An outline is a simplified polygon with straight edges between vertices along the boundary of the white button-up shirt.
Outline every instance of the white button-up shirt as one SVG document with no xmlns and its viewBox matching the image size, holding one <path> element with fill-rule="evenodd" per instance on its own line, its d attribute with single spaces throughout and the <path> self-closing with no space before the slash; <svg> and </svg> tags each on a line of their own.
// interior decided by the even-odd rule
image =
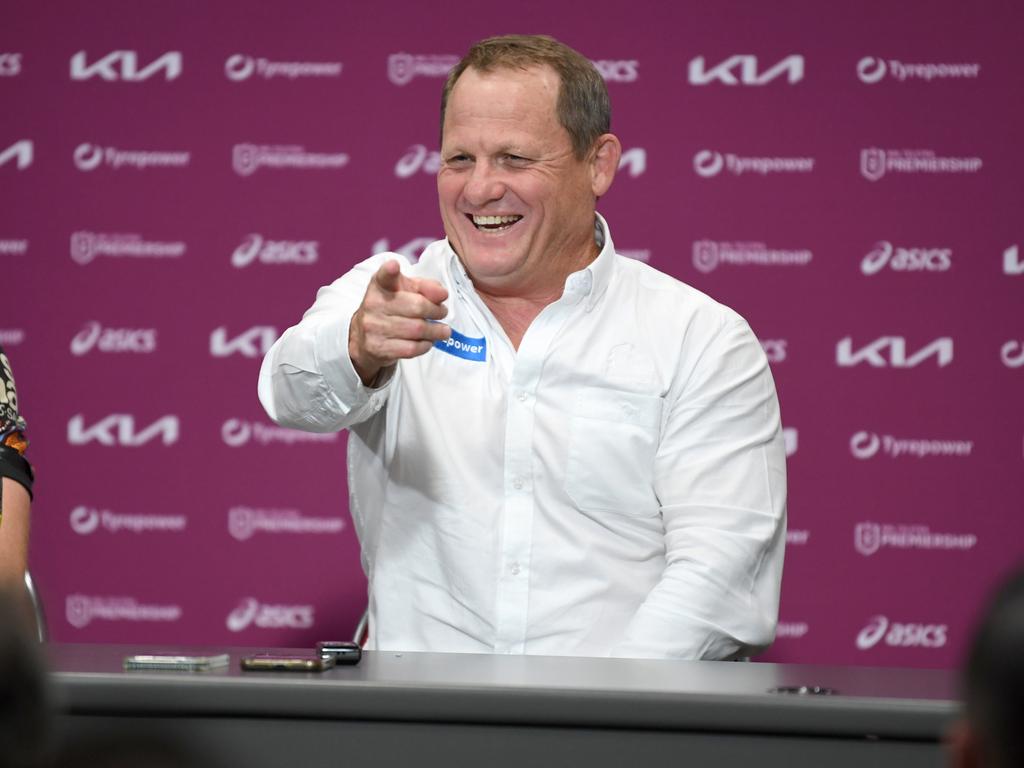
<svg viewBox="0 0 1024 768">
<path fill-rule="evenodd" d="M 369 582 L 369 649 L 720 659 L 745 654 L 771 643 L 776 625 L 785 536 L 786 476 L 778 403 L 767 361 L 748 325 L 739 315 L 672 277 L 616 254 L 604 220 L 598 217 L 599 258 L 567 278 L 563 295 L 534 318 L 517 351 L 480 297 L 447 241 L 434 242 L 414 266 L 395 253 L 377 254 L 319 292 L 312 308 L 268 352 L 259 377 L 259 397 L 271 418 L 283 425 L 314 431 L 349 429 L 348 456 L 350 505 Z M 446 287 L 452 339 L 413 359 L 399 361 L 389 379 L 376 389 L 363 386 L 348 357 L 348 327 L 371 277 L 386 259 L 400 259 L 404 274 L 435 279 Z"/>
</svg>

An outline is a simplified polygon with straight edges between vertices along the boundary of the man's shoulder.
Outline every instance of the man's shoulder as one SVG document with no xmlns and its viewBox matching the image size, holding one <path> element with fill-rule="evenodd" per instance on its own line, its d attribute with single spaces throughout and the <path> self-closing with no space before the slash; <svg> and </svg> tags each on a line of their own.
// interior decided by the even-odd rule
<svg viewBox="0 0 1024 768">
<path fill-rule="evenodd" d="M 635 293 L 638 306 L 645 312 L 670 315 L 676 323 L 697 320 L 717 325 L 743 320 L 734 310 L 700 290 L 646 263 L 616 254 L 619 277 L 615 284 L 622 290 Z"/>
</svg>

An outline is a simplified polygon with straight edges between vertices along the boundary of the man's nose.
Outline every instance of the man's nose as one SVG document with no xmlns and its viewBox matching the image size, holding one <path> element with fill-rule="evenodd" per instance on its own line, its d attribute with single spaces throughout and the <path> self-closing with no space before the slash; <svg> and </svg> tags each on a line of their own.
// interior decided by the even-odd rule
<svg viewBox="0 0 1024 768">
<path fill-rule="evenodd" d="M 480 206 L 499 199 L 505 195 L 505 184 L 501 176 L 500 170 L 485 162 L 480 162 L 475 164 L 465 188 L 464 193 L 466 199 L 471 205 Z"/>
</svg>

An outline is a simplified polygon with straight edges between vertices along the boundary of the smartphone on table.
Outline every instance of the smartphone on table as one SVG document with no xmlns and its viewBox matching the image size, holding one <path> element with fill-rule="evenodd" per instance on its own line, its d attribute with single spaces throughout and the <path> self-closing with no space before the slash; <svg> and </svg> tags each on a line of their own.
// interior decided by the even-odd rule
<svg viewBox="0 0 1024 768">
<path fill-rule="evenodd" d="M 336 665 L 350 665 L 357 664 L 361 658 L 361 647 L 356 643 L 348 641 L 322 641 L 317 643 L 315 648 L 316 652 L 322 656 L 332 656 Z"/>
<path fill-rule="evenodd" d="M 283 671 L 320 672 L 332 668 L 335 664 L 334 658 L 313 651 L 297 653 L 281 654 L 266 653 L 246 656 L 241 659 L 241 669 L 251 671 Z"/>
<path fill-rule="evenodd" d="M 123 665 L 125 670 L 163 670 L 186 671 L 206 671 L 227 666 L 229 662 L 229 654 L 204 655 L 195 655 L 154 653 L 152 654 L 138 654 L 125 657 Z"/>
</svg>

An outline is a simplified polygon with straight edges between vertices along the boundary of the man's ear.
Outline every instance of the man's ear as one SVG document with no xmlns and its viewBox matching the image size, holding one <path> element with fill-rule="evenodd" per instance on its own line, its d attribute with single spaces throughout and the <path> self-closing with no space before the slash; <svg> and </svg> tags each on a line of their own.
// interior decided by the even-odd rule
<svg viewBox="0 0 1024 768">
<path fill-rule="evenodd" d="M 622 151 L 620 142 L 615 135 L 609 133 L 599 136 L 592 150 L 590 166 L 592 190 L 596 198 L 603 196 L 610 187 L 619 164 Z"/>
</svg>

